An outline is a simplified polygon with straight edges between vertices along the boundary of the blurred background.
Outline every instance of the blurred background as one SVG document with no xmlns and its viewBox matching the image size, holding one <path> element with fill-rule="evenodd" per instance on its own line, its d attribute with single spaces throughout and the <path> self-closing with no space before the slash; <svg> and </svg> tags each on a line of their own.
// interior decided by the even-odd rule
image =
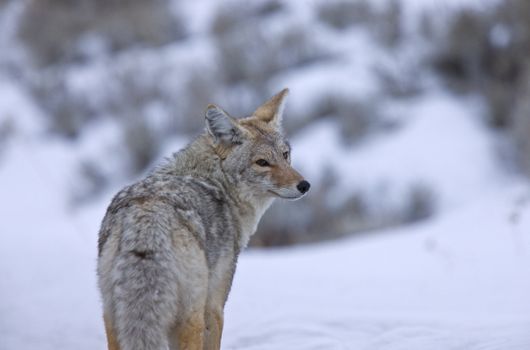
<svg viewBox="0 0 530 350">
<path fill-rule="evenodd" d="M 69 305 L 77 309 L 80 296 L 71 284 L 88 286 L 88 321 L 82 317 L 76 334 L 97 334 L 93 343 L 68 343 L 70 348 L 98 348 L 103 344 L 93 275 L 95 260 L 97 227 L 114 192 L 139 178 L 167 156 L 182 147 L 205 128 L 203 113 L 208 103 L 216 103 L 236 117 L 248 116 L 257 106 L 284 87 L 291 88 L 283 121 L 293 147 L 293 164 L 313 184 L 310 194 L 298 202 L 277 202 L 266 214 L 249 246 L 256 247 L 292 246 L 351 237 L 406 235 L 408 228 L 427 227 L 451 215 L 464 216 L 470 207 L 479 210 L 461 231 L 481 235 L 490 224 L 481 203 L 502 203 L 502 207 L 491 209 L 508 235 L 488 245 L 509 244 L 506 256 L 527 256 L 528 234 L 524 219 L 529 210 L 530 140 L 530 3 L 526 0 L 452 1 L 389 0 L 225 1 L 203 0 L 1 0 L 0 5 L 0 256 L 4 301 L 0 305 L 0 348 L 24 349 L 42 343 L 42 333 L 51 337 L 50 348 L 60 348 L 64 342 L 51 325 L 69 317 L 72 307 L 48 315 L 47 300 L 70 300 L 62 294 L 75 294 Z M 441 243 L 444 239 L 428 232 L 419 238 L 421 250 L 449 260 L 455 253 Z M 479 244 L 451 240 L 468 256 Z M 39 333 L 23 332 L 29 318 Z M 44 297 L 35 290 L 48 285 Z M 530 290 L 517 284 L 518 293 Z"/>
</svg>

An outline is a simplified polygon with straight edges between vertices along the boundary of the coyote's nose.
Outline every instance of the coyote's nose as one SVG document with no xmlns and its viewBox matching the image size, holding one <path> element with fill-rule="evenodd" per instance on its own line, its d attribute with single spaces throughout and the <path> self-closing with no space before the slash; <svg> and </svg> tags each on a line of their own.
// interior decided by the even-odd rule
<svg viewBox="0 0 530 350">
<path fill-rule="evenodd" d="M 303 180 L 297 185 L 297 189 L 303 194 L 307 192 L 308 191 L 310 187 L 310 183 L 305 180 Z"/>
</svg>

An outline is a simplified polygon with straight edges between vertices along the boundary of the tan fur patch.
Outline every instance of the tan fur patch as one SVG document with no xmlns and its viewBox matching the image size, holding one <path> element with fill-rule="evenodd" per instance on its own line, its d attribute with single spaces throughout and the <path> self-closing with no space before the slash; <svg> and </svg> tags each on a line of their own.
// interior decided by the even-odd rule
<svg viewBox="0 0 530 350">
<path fill-rule="evenodd" d="M 251 138 L 256 139 L 263 135 L 268 135 L 274 133 L 275 129 L 256 117 L 255 116 L 251 116 L 246 118 L 239 120 L 240 125 L 247 128 L 246 129 L 251 137 Z"/>
<path fill-rule="evenodd" d="M 184 350 L 203 350 L 204 324 L 204 316 L 199 312 L 198 312 L 182 323 L 180 327 L 177 330 L 177 337 L 178 341 L 179 349 Z"/>
<path fill-rule="evenodd" d="M 118 342 L 117 339 L 116 333 L 111 322 L 109 317 L 105 314 L 104 317 L 104 321 L 106 334 L 107 338 L 108 350 L 120 350 L 120 347 Z"/>
<path fill-rule="evenodd" d="M 301 182 L 304 178 L 295 170 L 289 166 L 273 166 L 271 169 L 271 177 L 277 186 L 282 187 L 286 187 L 295 185 Z"/>
<path fill-rule="evenodd" d="M 223 318 L 222 311 L 208 310 L 206 312 L 206 318 L 207 322 L 206 327 L 205 337 L 204 341 L 205 349 L 220 349 L 222 332 L 223 328 Z"/>
<path fill-rule="evenodd" d="M 221 144 L 214 146 L 215 152 L 219 157 L 219 158 L 223 160 L 226 159 L 226 158 L 233 148 L 233 146 L 228 146 Z"/>
<path fill-rule="evenodd" d="M 265 103 L 258 108 L 253 114 L 256 117 L 266 123 L 274 122 L 282 112 L 284 101 L 286 96 L 288 95 L 289 91 L 288 89 L 284 89 L 274 96 Z"/>
</svg>

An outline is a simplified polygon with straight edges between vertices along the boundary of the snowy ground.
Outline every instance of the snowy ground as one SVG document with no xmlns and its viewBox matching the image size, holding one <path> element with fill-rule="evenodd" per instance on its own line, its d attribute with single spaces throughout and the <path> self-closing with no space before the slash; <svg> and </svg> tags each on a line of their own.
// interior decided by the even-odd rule
<svg viewBox="0 0 530 350">
<path fill-rule="evenodd" d="M 254 252 L 246 254 L 241 261 L 227 309 L 227 324 L 224 344 L 226 349 L 477 349 L 530 349 L 530 268 L 530 246 L 527 235 L 530 228 L 530 217 L 526 217 L 522 226 L 513 227 L 507 224 L 511 197 L 507 192 L 482 198 L 462 211 L 423 225 L 314 247 L 272 252 Z"/>
<path fill-rule="evenodd" d="M 315 166 L 322 162 L 342 162 L 345 175 L 359 187 L 386 175 L 398 183 L 421 179 L 439 189 L 440 211 L 434 219 L 414 226 L 367 234 L 336 242 L 311 246 L 263 251 L 248 251 L 242 255 L 227 307 L 223 349 L 481 349 L 530 349 L 530 210 L 524 199 L 529 194 L 528 184 L 503 173 L 492 155 L 492 137 L 472 117 L 472 104 L 438 95 L 410 107 L 406 126 L 379 142 L 362 145 L 353 152 L 341 151 L 329 124 L 313 128 L 293 141 L 295 162 L 311 177 Z M 65 202 L 64 185 L 72 181 L 68 168 L 75 156 L 69 144 L 32 137 L 34 125 L 20 118 L 17 136 L 1 154 L 0 191 L 3 200 L 0 205 L 0 350 L 51 349 L 104 349 L 105 343 L 95 276 L 97 229 L 112 192 L 77 211 L 72 211 Z M 319 140 L 319 152 L 307 140 Z"/>
</svg>

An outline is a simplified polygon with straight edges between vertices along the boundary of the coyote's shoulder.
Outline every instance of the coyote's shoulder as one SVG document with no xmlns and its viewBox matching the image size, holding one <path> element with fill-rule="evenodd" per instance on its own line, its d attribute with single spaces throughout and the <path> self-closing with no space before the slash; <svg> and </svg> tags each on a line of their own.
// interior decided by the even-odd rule
<svg viewBox="0 0 530 350">
<path fill-rule="evenodd" d="M 223 310 L 231 285 L 238 255 L 256 229 L 259 220 L 274 198 L 298 199 L 309 189 L 309 185 L 290 165 L 290 147 L 282 133 L 280 123 L 286 89 L 257 109 L 250 117 L 235 120 L 217 106 L 209 105 L 206 114 L 207 132 L 176 153 L 143 179 L 121 190 L 113 199 L 102 222 L 98 244 L 98 277 L 102 296 L 109 349 L 219 349 L 222 329 Z"/>
</svg>

